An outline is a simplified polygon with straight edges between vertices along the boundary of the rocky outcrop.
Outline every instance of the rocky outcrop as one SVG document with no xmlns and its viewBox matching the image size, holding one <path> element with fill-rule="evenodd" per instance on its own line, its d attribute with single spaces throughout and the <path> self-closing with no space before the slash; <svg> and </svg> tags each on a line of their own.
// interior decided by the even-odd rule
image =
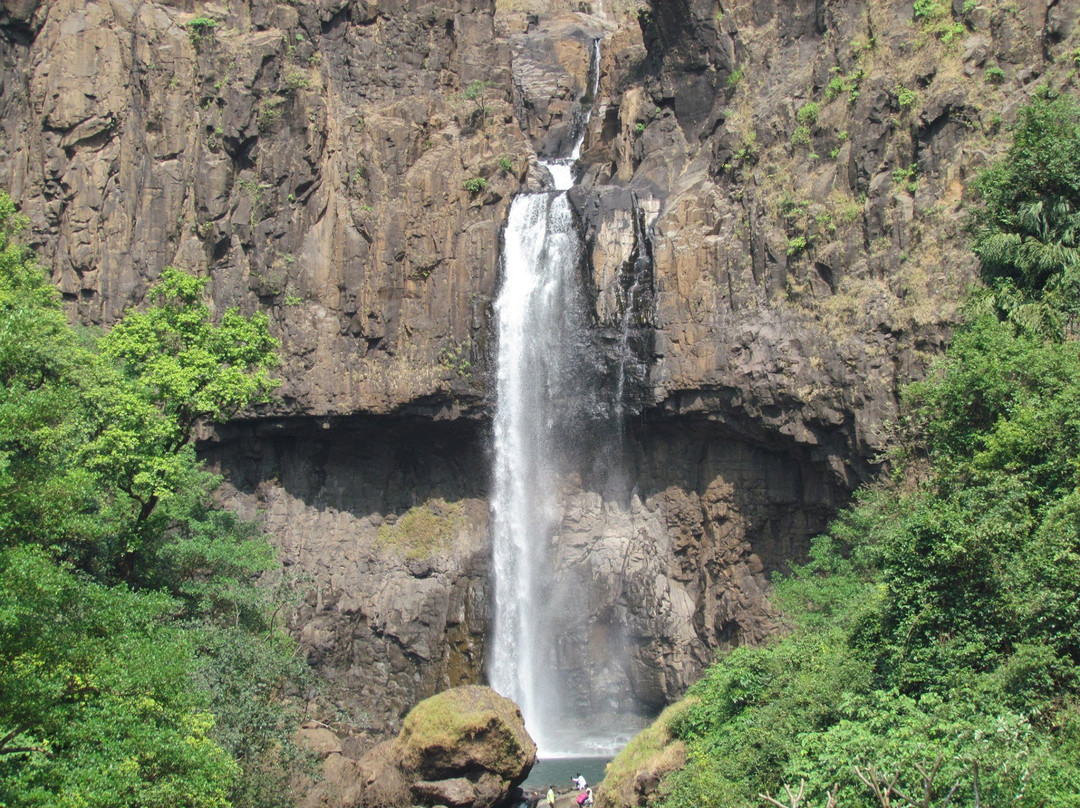
<svg viewBox="0 0 1080 808">
<path fill-rule="evenodd" d="M 425 700 L 409 712 L 397 737 L 373 748 L 356 761 L 341 756 L 340 750 L 325 751 L 333 744 L 325 738 L 326 730 L 308 729 L 302 739 L 311 749 L 321 750 L 325 777 L 303 804 L 312 808 L 386 808 L 411 805 L 441 805 L 450 808 L 488 808 L 505 803 L 516 786 L 524 780 L 536 759 L 536 747 L 526 731 L 517 705 L 486 687 L 468 686 L 448 690 Z"/>
<path fill-rule="evenodd" d="M 281 547 L 286 583 L 303 598 L 289 621 L 293 632 L 330 686 L 329 700 L 350 715 L 337 728 L 373 738 L 395 729 L 416 699 L 447 687 L 481 680 L 492 587 L 489 577 L 487 467 L 480 425 L 459 419 L 434 422 L 415 416 L 410 419 L 286 420 L 222 429 L 204 452 L 225 473 L 230 500 L 242 515 L 262 520 Z M 777 626 L 765 596 L 768 574 L 800 551 L 793 538 L 819 531 L 846 494 L 820 466 L 724 436 L 706 417 L 678 424 L 646 421 L 631 437 L 635 448 L 627 459 L 604 456 L 613 471 L 606 476 L 586 457 L 563 491 L 551 597 L 566 605 L 571 618 L 554 632 L 561 638 L 553 663 L 564 672 L 570 702 L 583 712 L 605 714 L 657 709 L 686 688 L 720 648 L 764 640 Z"/>
<path fill-rule="evenodd" d="M 587 653 L 568 641 L 556 655 L 577 704 L 596 711 L 658 706 L 678 695 L 719 648 L 763 639 L 778 625 L 765 598 L 768 574 L 798 557 L 858 483 L 871 477 L 897 411 L 898 390 L 941 349 L 975 269 L 964 242 L 965 186 L 998 148 L 1012 115 L 1039 85 L 1075 90 L 1070 56 L 1079 43 L 1075 3 L 954 3 L 917 18 L 909 0 L 787 0 L 570 3 L 566 0 L 316 0 L 1 1 L 0 179 L 30 218 L 32 236 L 75 319 L 107 325 L 142 297 L 166 264 L 209 274 L 214 306 L 269 311 L 284 354 L 282 397 L 274 407 L 202 437 L 204 455 L 227 476 L 227 503 L 264 524 L 282 550 L 285 583 L 299 593 L 289 626 L 347 714 L 337 729 L 380 735 L 396 728 L 410 705 L 440 689 L 481 679 L 489 608 L 486 445 L 491 401 L 492 303 L 498 287 L 499 234 L 514 192 L 539 183 L 535 157 L 564 148 L 587 90 L 591 41 L 601 38 L 600 83 L 583 153 L 584 181 L 571 197 L 588 247 L 583 274 L 601 375 L 599 423 L 623 422 L 603 453 L 586 446 L 564 483 L 552 595 L 575 605 L 560 636 L 587 637 Z"/>
<path fill-rule="evenodd" d="M 663 777 L 687 763 L 686 743 L 673 737 L 672 725 L 693 702 L 693 697 L 688 697 L 668 707 L 651 725 L 636 736 L 621 754 L 609 764 L 603 781 L 595 795 L 595 803 L 598 808 L 624 808 L 628 806 L 643 807 L 658 801 L 660 783 Z"/>
<path fill-rule="evenodd" d="M 655 712 L 669 702 L 671 693 L 684 691 L 717 652 L 739 644 L 761 642 L 778 629 L 777 617 L 766 601 L 767 575 L 801 552 L 791 537 L 818 533 L 845 495 L 813 462 L 796 462 L 788 453 L 767 451 L 730 438 L 705 419 L 674 428 L 647 421 L 640 437 L 640 454 L 628 463 L 634 470 L 629 488 L 612 479 L 609 489 L 579 491 L 569 484 L 559 531 L 552 596 L 567 605 L 568 622 L 555 632 L 561 639 L 556 663 L 563 671 L 581 712 L 619 713 L 641 708 Z"/>
</svg>

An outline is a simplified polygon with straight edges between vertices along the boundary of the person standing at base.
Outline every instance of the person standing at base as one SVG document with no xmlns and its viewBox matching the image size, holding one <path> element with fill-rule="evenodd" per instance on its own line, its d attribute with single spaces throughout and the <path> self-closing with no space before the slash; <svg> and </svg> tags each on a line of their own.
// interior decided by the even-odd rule
<svg viewBox="0 0 1080 808">
<path fill-rule="evenodd" d="M 548 808 L 553 808 L 556 799 L 553 785 L 552 783 L 547 791 L 546 799 Z"/>
<path fill-rule="evenodd" d="M 587 787 L 587 783 L 584 777 L 583 777 L 579 771 L 572 779 L 576 788 L 580 791 L 584 791 Z"/>
</svg>

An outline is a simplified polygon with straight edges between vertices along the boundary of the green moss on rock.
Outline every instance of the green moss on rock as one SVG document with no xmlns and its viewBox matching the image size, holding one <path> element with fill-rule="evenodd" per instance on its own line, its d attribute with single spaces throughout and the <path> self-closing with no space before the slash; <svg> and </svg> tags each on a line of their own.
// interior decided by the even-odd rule
<svg viewBox="0 0 1080 808">
<path fill-rule="evenodd" d="M 449 503 L 441 498 L 435 498 L 413 507 L 394 521 L 388 521 L 379 527 L 377 534 L 378 545 L 382 549 L 398 553 L 408 558 L 430 558 L 451 545 L 458 532 L 462 517 L 462 507 L 460 503 Z"/>
<path fill-rule="evenodd" d="M 480 768 L 493 772 L 513 784 L 522 781 L 535 761 L 537 747 L 526 731 L 519 709 L 514 703 L 486 687 L 471 685 L 448 690 L 420 702 L 406 717 L 398 739 L 403 766 L 422 773 L 426 780 L 443 779 Z"/>
<path fill-rule="evenodd" d="M 604 780 L 596 794 L 596 808 L 615 808 L 619 806 L 643 806 L 651 803 L 662 776 L 682 766 L 686 760 L 685 743 L 673 738 L 670 727 L 699 699 L 688 697 L 667 707 L 652 724 L 636 736 L 608 765 Z"/>
</svg>

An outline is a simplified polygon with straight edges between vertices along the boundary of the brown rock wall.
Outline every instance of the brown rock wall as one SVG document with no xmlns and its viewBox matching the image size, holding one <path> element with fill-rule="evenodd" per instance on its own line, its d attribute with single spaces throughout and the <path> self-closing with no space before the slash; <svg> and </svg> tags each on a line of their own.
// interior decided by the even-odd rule
<svg viewBox="0 0 1080 808">
<path fill-rule="evenodd" d="M 227 477 L 228 498 L 243 516 L 260 519 L 282 548 L 285 582 L 302 599 L 290 618 L 290 629 L 330 687 L 329 700 L 347 713 L 340 728 L 369 738 L 393 730 L 412 703 L 448 687 L 481 680 L 490 606 L 486 461 L 477 425 L 459 420 L 381 419 L 287 422 L 224 429 L 204 453 Z M 565 606 L 566 621 L 553 628 L 559 642 L 552 663 L 561 670 L 573 704 L 583 714 L 605 715 L 658 708 L 685 690 L 719 649 L 766 639 L 779 625 L 765 598 L 768 574 L 800 551 L 799 538 L 819 531 L 846 493 L 823 461 L 759 446 L 697 413 L 676 421 L 649 424 L 628 438 L 626 470 L 602 478 L 587 468 L 565 479 L 549 596 Z"/>
<path fill-rule="evenodd" d="M 243 516 L 260 520 L 279 544 L 284 567 L 282 581 L 300 600 L 289 618 L 290 629 L 328 686 L 324 718 L 344 733 L 373 737 L 397 729 L 401 718 L 419 700 L 444 689 L 481 680 L 489 594 L 487 537 L 486 464 L 474 425 L 451 421 L 442 429 L 421 418 L 408 423 L 381 418 L 343 421 L 289 421 L 227 429 L 204 451 L 208 460 L 227 475 L 226 498 Z"/>
<path fill-rule="evenodd" d="M 913 17 L 911 2 L 713 2 L 652 3 L 638 15 L 638 31 L 626 25 L 605 39 L 598 104 L 585 143 L 586 187 L 602 200 L 614 185 L 634 192 L 650 226 L 655 271 L 651 323 L 655 329 L 646 400 L 669 414 L 704 412 L 757 442 L 795 447 L 826 463 L 844 488 L 867 478 L 896 413 L 897 391 L 941 349 L 975 269 L 962 229 L 965 185 L 999 145 L 1002 126 L 1041 82 L 1071 87 L 1075 80 L 1059 66 L 1074 38 L 1078 9 L 1051 5 L 1016 14 L 1007 4 L 986 3 L 933 24 Z M 579 206 L 591 229 L 599 317 L 613 320 L 608 289 L 611 267 L 625 263 L 630 247 L 616 235 L 626 214 L 604 203 Z M 985 77 L 989 66 L 1000 66 L 1008 80 L 994 84 Z"/>
<path fill-rule="evenodd" d="M 164 265 L 175 264 L 211 275 L 215 306 L 269 309 L 285 355 L 281 411 L 299 413 L 381 412 L 432 394 L 476 400 L 480 390 L 463 368 L 482 359 L 490 299 L 496 282 L 499 228 L 531 154 L 527 141 L 511 120 L 508 45 L 495 39 L 491 6 L 469 2 L 379 4 L 328 2 L 294 5 L 268 1 L 182 4 L 60 1 L 35 8 L 19 3 L 7 9 L 0 179 L 29 215 L 34 239 L 75 317 L 105 325 L 141 299 Z M 476 79 L 491 82 L 484 120 L 475 119 L 461 91 Z M 487 186 L 475 193 L 464 189 L 466 179 L 483 179 Z"/>
</svg>

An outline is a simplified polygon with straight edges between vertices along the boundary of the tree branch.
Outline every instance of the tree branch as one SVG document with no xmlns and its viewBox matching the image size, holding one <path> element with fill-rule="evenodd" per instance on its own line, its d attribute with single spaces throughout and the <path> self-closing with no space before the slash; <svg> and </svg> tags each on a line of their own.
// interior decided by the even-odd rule
<svg viewBox="0 0 1080 808">
<path fill-rule="evenodd" d="M 17 736 L 30 727 L 27 726 L 18 726 L 9 732 L 2 738 L 0 738 L 0 753 L 3 753 L 4 747 Z"/>
<path fill-rule="evenodd" d="M 0 748 L 0 755 L 23 754 L 38 752 L 44 754 L 49 757 L 52 757 L 52 753 L 46 748 L 42 747 L 29 746 L 26 747 Z"/>
<path fill-rule="evenodd" d="M 791 788 L 786 784 L 783 786 L 788 796 L 789 803 L 784 804 L 767 794 L 758 793 L 758 797 L 780 808 L 799 808 L 805 789 L 805 780 L 803 779 L 800 784 L 797 795 L 793 793 Z"/>
</svg>

